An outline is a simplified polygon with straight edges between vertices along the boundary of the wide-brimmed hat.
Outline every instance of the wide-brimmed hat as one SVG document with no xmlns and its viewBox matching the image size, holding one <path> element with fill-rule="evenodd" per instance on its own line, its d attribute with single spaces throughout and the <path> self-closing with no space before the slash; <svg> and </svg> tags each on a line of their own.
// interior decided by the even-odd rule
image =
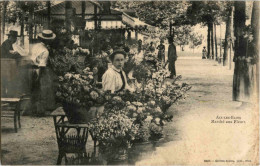
<svg viewBox="0 0 260 166">
<path fill-rule="evenodd" d="M 8 34 L 6 35 L 10 36 L 19 37 L 18 34 L 18 32 L 14 30 L 10 30 Z"/>
<path fill-rule="evenodd" d="M 55 39 L 56 35 L 50 30 L 43 30 L 42 33 L 38 34 L 38 37 L 46 40 L 51 40 Z"/>
</svg>

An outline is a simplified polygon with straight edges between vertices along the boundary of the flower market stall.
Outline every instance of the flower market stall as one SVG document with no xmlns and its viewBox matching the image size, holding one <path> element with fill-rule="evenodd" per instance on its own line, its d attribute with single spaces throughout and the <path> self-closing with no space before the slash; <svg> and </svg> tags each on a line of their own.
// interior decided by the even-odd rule
<svg viewBox="0 0 260 166">
<path fill-rule="evenodd" d="M 63 28 L 56 31 L 58 37 L 54 44 L 51 48 L 49 62 L 50 67 L 57 76 L 55 87 L 56 102 L 63 108 L 69 124 L 86 124 L 89 132 L 96 144 L 97 141 L 100 154 L 108 160 L 123 160 L 127 158 L 127 151 L 134 144 L 159 140 L 163 135 L 163 128 L 173 117 L 168 111 L 170 106 L 186 96 L 186 92 L 191 88 L 188 84 L 181 82 L 181 76 L 177 76 L 174 80 L 167 80 L 169 73 L 165 63 L 160 61 L 157 56 L 157 49 L 151 47 L 149 42 L 158 43 L 159 40 L 166 37 L 157 34 L 158 29 L 152 27 L 142 22 L 136 18 L 131 17 L 125 13 L 116 11 L 121 14 L 121 18 L 127 29 L 117 29 L 118 37 L 112 34 L 113 29 L 107 30 L 94 30 L 88 29 L 86 32 L 90 39 L 96 39 L 89 42 L 91 46 L 87 49 L 79 46 L 72 39 L 76 33 Z M 124 70 L 127 75 L 128 83 L 133 90 L 125 90 L 118 93 L 112 93 L 109 91 L 103 91 L 101 84 L 102 76 L 111 64 L 109 56 L 116 48 L 122 48 L 127 54 L 127 58 L 124 66 Z M 124 31 L 134 31 L 147 36 L 143 44 L 138 43 L 137 38 L 131 40 L 130 38 L 122 36 Z M 104 21 L 99 25 L 104 28 L 110 25 L 109 21 L 104 19 L 110 15 L 99 15 Z M 95 26 L 95 20 L 90 19 L 86 25 L 89 29 L 92 22 Z"/>
<path fill-rule="evenodd" d="M 88 50 L 80 48 L 72 49 L 67 48 L 57 54 L 50 60 L 54 70 L 58 76 L 56 96 L 58 101 L 62 106 L 70 123 L 75 124 L 88 124 L 91 135 L 98 143 L 99 151 L 108 159 L 122 160 L 127 158 L 126 152 L 133 144 L 158 140 L 163 137 L 163 127 L 167 122 L 171 121 L 172 117 L 168 112 L 170 106 L 186 96 L 186 92 L 192 87 L 185 83 L 181 83 L 181 76 L 177 76 L 175 79 L 170 81 L 166 79 L 169 75 L 164 63 L 160 62 L 154 55 L 149 52 L 145 52 L 144 58 L 140 63 L 135 61 L 136 48 L 132 45 L 130 48 L 128 61 L 126 63 L 126 70 L 132 73 L 129 84 L 135 90 L 131 92 L 127 90 L 119 93 L 113 94 L 109 91 L 104 92 L 95 77 L 98 75 L 97 66 L 88 63 L 92 62 L 90 54 Z M 104 53 L 100 55 L 100 59 L 106 59 L 101 63 L 108 67 L 107 60 L 108 54 Z"/>
</svg>

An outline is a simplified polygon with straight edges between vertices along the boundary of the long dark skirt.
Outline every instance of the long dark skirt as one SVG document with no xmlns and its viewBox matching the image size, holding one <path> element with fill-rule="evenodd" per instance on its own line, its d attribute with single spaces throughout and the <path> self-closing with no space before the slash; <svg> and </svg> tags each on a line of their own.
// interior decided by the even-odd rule
<svg viewBox="0 0 260 166">
<path fill-rule="evenodd" d="M 45 115 L 46 112 L 54 110 L 56 105 L 55 98 L 55 87 L 54 83 L 55 77 L 56 77 L 54 73 L 50 68 L 46 67 L 46 68 L 40 70 L 39 74 L 35 73 L 37 69 L 34 70 L 32 78 L 32 114 L 39 116 Z"/>
</svg>

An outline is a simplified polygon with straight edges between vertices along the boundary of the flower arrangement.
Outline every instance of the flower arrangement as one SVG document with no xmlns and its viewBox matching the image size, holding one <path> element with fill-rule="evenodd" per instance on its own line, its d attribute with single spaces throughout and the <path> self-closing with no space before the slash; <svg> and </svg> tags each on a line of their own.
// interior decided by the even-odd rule
<svg viewBox="0 0 260 166">
<path fill-rule="evenodd" d="M 53 54 L 49 59 L 50 65 L 54 72 L 58 75 L 63 75 L 68 72 L 70 72 L 73 70 L 78 73 L 82 71 L 82 69 L 86 66 L 85 61 L 85 57 L 86 59 L 88 58 L 90 54 L 88 49 L 83 49 L 79 47 L 75 49 L 70 49 L 65 47 L 62 49 L 54 49 L 52 50 Z"/>
<path fill-rule="evenodd" d="M 133 123 L 133 119 L 130 118 L 124 114 L 118 112 L 116 113 L 110 113 L 105 116 L 101 116 L 98 120 L 90 124 L 89 129 L 89 131 L 93 133 L 103 148 L 120 147 L 124 147 L 126 148 L 130 146 L 130 142 L 134 140 L 136 135 L 138 131 L 139 126 Z"/>
<path fill-rule="evenodd" d="M 93 74 L 94 73 L 89 70 L 91 69 L 87 67 L 84 71 L 83 69 L 84 74 L 67 73 L 63 76 L 59 76 L 59 81 L 57 90 L 56 95 L 58 100 L 62 102 L 64 102 L 78 106 L 89 107 L 99 104 L 103 104 L 105 100 L 104 96 L 104 92 L 102 90 L 98 89 L 94 86 Z"/>
<path fill-rule="evenodd" d="M 155 70 L 153 69 L 148 65 L 146 63 L 142 63 L 140 64 L 135 66 L 133 73 L 133 77 L 136 78 L 139 83 L 143 81 L 145 81 L 151 77 L 152 76 L 152 72 L 150 72 Z"/>
</svg>

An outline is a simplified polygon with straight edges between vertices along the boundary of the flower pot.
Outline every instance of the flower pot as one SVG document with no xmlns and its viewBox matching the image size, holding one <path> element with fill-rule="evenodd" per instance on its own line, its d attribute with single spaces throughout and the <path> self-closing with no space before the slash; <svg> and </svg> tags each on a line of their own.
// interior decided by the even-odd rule
<svg viewBox="0 0 260 166">
<path fill-rule="evenodd" d="M 68 117 L 69 122 L 73 124 L 83 124 L 87 123 L 96 118 L 96 107 L 92 107 L 88 108 L 86 107 L 80 107 L 74 104 L 64 103 L 63 102 L 63 107 L 67 117 Z"/>
<path fill-rule="evenodd" d="M 128 148 L 126 147 L 107 147 L 103 149 L 102 148 L 101 152 L 102 153 L 106 156 L 106 160 L 109 162 L 113 162 L 122 161 L 126 160 L 128 157 L 128 150 L 127 152 Z M 101 148 L 103 147 L 99 147 Z"/>
</svg>

